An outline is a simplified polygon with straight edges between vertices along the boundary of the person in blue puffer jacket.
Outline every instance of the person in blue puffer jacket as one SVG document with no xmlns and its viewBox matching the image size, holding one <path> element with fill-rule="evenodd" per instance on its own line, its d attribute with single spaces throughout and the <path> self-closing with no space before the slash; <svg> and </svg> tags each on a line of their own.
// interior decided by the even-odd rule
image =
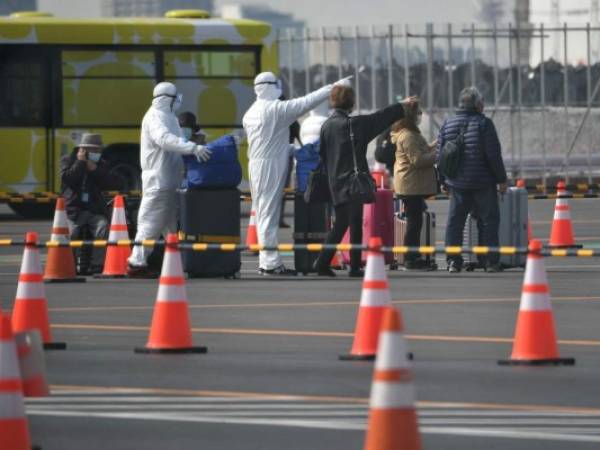
<svg viewBox="0 0 600 450">
<path fill-rule="evenodd" d="M 463 231 L 467 217 L 470 212 L 475 213 L 481 222 L 482 235 L 480 244 L 492 247 L 499 246 L 499 214 L 498 191 L 502 193 L 506 191 L 507 176 L 502 157 L 501 147 L 493 121 L 483 114 L 484 104 L 483 95 L 474 87 L 467 87 L 460 92 L 459 107 L 454 116 L 447 119 L 440 128 L 437 150 L 438 160 L 446 142 L 456 139 L 461 129 L 465 129 L 465 144 L 462 162 L 456 177 L 442 180 L 449 190 L 450 202 L 445 241 L 446 246 L 461 246 L 463 241 Z M 463 260 L 461 255 L 447 255 L 448 271 L 454 273 L 461 271 Z M 489 254 L 485 264 L 486 272 L 497 272 L 501 270 L 499 263 L 499 254 Z"/>
</svg>

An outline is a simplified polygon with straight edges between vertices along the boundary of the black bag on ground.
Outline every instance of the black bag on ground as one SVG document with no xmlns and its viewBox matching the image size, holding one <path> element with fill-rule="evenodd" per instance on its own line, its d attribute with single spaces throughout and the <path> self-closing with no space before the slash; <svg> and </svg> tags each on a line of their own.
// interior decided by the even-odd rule
<svg viewBox="0 0 600 450">
<path fill-rule="evenodd" d="M 456 138 L 452 140 L 447 141 L 442 148 L 438 165 L 438 169 L 444 177 L 451 179 L 456 178 L 462 162 L 464 153 L 465 145 L 464 139 L 466 131 L 470 122 L 468 122 L 462 126 Z"/>
<path fill-rule="evenodd" d="M 240 243 L 240 192 L 236 189 L 204 190 L 187 189 L 180 192 L 180 241 L 207 243 Z M 204 251 L 182 250 L 183 268 L 189 277 L 215 277 L 238 278 L 241 266 L 240 251 Z"/>
<path fill-rule="evenodd" d="M 294 201 L 294 232 L 293 236 L 295 244 L 301 244 L 322 243 L 324 242 L 330 227 L 329 205 L 326 203 L 313 203 L 307 204 L 304 200 L 302 193 L 296 193 Z M 318 252 L 310 252 L 306 250 L 295 250 L 294 257 L 295 269 L 301 273 L 306 274 L 314 271 L 313 266 L 319 254 Z"/>
</svg>

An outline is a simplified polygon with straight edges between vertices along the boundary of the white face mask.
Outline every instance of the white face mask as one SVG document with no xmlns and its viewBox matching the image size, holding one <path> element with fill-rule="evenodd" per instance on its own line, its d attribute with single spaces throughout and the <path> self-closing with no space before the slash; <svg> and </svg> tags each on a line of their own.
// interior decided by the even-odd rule
<svg viewBox="0 0 600 450">
<path fill-rule="evenodd" d="M 192 134 L 192 129 L 188 127 L 183 127 L 182 130 L 184 138 L 189 141 L 191 139 L 193 132 Z"/>
<path fill-rule="evenodd" d="M 99 161 L 101 157 L 101 153 L 89 152 L 88 153 L 88 160 L 95 163 L 99 162 Z"/>
</svg>

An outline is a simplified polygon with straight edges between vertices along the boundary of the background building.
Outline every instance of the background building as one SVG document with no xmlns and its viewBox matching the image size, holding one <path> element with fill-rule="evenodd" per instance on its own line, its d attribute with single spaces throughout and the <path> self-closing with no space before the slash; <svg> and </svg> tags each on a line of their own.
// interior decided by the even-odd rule
<svg viewBox="0 0 600 450">
<path fill-rule="evenodd" d="M 36 0 L 2 0 L 0 3 L 0 15 L 8 15 L 13 12 L 18 11 L 32 11 L 37 9 L 37 4 Z"/>
<path fill-rule="evenodd" d="M 135 16 L 152 17 L 158 17 L 163 16 L 165 12 L 175 9 L 201 9 L 213 12 L 213 0 L 102 0 L 102 15 L 108 17 Z"/>
</svg>

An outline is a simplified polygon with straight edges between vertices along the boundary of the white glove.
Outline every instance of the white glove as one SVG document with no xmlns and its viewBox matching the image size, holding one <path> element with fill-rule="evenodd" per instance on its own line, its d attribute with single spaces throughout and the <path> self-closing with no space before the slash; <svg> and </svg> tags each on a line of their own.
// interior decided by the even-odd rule
<svg viewBox="0 0 600 450">
<path fill-rule="evenodd" d="M 208 148 L 202 145 L 198 145 L 193 152 L 194 156 L 196 157 L 199 162 L 204 162 L 208 161 L 211 157 L 212 153 Z"/>
<path fill-rule="evenodd" d="M 351 79 L 353 78 L 353 75 L 346 77 L 339 80 L 334 83 L 333 82 L 333 86 L 337 86 L 352 87 Z"/>
<path fill-rule="evenodd" d="M 244 129 L 238 129 L 232 132 L 231 131 L 231 136 L 232 136 L 237 146 L 241 145 L 240 144 L 246 136 Z"/>
</svg>

